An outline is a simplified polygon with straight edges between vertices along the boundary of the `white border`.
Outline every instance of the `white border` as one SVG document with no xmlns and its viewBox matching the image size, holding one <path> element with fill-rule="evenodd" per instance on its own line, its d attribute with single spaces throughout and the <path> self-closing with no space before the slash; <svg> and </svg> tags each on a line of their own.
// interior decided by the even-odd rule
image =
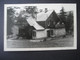
<svg viewBox="0 0 80 60">
<path fill-rule="evenodd" d="M 16 5 L 23 6 L 27 6 L 25 5 L 30 6 L 34 6 L 41 5 L 45 5 L 45 3 L 41 4 L 43 3 L 39 3 L 37 4 L 4 4 L 4 51 L 39 51 L 52 50 L 73 50 L 77 49 L 77 12 L 76 8 L 77 10 L 76 5 L 78 4 L 74 3 L 50 3 L 53 4 L 73 4 L 75 8 L 74 9 L 74 46 L 72 47 L 61 47 L 47 48 L 7 48 L 7 37 L 6 39 L 7 35 L 6 37 L 7 34 L 6 30 L 7 32 L 7 26 L 6 28 L 7 24 L 7 7 L 10 6 L 18 6 Z M 46 3 L 47 6 L 49 3 Z"/>
</svg>

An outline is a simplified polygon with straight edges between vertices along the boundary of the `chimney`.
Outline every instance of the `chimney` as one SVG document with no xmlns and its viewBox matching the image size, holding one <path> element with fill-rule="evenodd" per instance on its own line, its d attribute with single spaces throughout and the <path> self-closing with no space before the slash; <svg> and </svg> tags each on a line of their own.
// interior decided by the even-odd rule
<svg viewBox="0 0 80 60">
<path fill-rule="evenodd" d="M 47 10 L 49 9 L 45 8 L 45 13 L 49 11 Z"/>
</svg>

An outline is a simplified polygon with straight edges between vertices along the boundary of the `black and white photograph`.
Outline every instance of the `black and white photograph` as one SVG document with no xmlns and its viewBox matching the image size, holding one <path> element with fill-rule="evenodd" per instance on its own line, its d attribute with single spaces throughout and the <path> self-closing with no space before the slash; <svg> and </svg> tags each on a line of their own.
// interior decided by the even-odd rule
<svg viewBox="0 0 80 60">
<path fill-rule="evenodd" d="M 77 49 L 77 13 L 76 15 L 77 11 L 76 4 L 74 3 L 63 3 L 65 4 L 56 3 L 58 4 L 54 3 L 46 3 L 42 4 L 38 3 L 40 4 L 4 4 L 4 51 L 36 51 L 53 50 L 72 50 Z"/>
</svg>

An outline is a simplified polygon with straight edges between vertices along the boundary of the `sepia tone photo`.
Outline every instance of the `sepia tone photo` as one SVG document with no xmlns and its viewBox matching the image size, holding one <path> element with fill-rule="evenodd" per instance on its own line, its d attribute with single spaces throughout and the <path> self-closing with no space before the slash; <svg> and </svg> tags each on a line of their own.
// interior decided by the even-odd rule
<svg viewBox="0 0 80 60">
<path fill-rule="evenodd" d="M 47 4 L 5 4 L 4 7 L 4 51 L 37 51 L 41 50 L 39 51 L 48 50 L 66 50 L 77 49 L 77 23 L 76 4 L 49 4 L 45 3 Z"/>
</svg>

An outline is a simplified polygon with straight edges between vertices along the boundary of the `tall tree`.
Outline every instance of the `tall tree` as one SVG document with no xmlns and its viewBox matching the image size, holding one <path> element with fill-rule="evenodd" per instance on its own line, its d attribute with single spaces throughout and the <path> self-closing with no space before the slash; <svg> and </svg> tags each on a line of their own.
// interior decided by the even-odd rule
<svg viewBox="0 0 80 60">
<path fill-rule="evenodd" d="M 15 12 L 13 8 L 11 7 L 7 7 L 7 35 L 11 35 L 12 34 L 11 29 L 14 23 L 13 24 L 14 12 Z"/>
<path fill-rule="evenodd" d="M 73 31 L 72 23 L 73 25 L 73 16 L 72 12 L 70 12 L 68 13 L 70 14 L 66 14 L 69 12 L 66 12 L 65 13 L 63 6 L 62 9 L 60 11 L 60 17 L 61 21 L 59 22 L 64 23 L 65 27 L 66 34 L 70 34 L 70 30 L 72 29 Z"/>
<path fill-rule="evenodd" d="M 64 12 L 64 7 L 62 7 L 62 9 L 60 11 L 60 15 L 59 15 L 62 23 L 63 21 L 65 24 L 66 19 L 66 15 L 67 17 L 65 10 Z"/>
<path fill-rule="evenodd" d="M 59 22 L 64 23 L 65 27 L 66 34 L 70 33 L 69 32 L 69 27 L 67 19 L 67 14 L 65 13 L 68 13 L 64 11 L 64 7 L 62 7 L 62 9 L 60 11 L 60 17 L 61 21 Z"/>
<path fill-rule="evenodd" d="M 67 17 L 67 22 L 69 22 L 72 26 L 73 22 L 73 12 L 71 11 L 69 11 L 69 13 Z"/>
<path fill-rule="evenodd" d="M 68 32 L 72 34 L 73 32 L 73 22 L 74 24 L 73 19 L 73 13 L 74 12 L 70 11 L 67 17 L 67 21 L 68 25 L 70 31 Z"/>
</svg>

